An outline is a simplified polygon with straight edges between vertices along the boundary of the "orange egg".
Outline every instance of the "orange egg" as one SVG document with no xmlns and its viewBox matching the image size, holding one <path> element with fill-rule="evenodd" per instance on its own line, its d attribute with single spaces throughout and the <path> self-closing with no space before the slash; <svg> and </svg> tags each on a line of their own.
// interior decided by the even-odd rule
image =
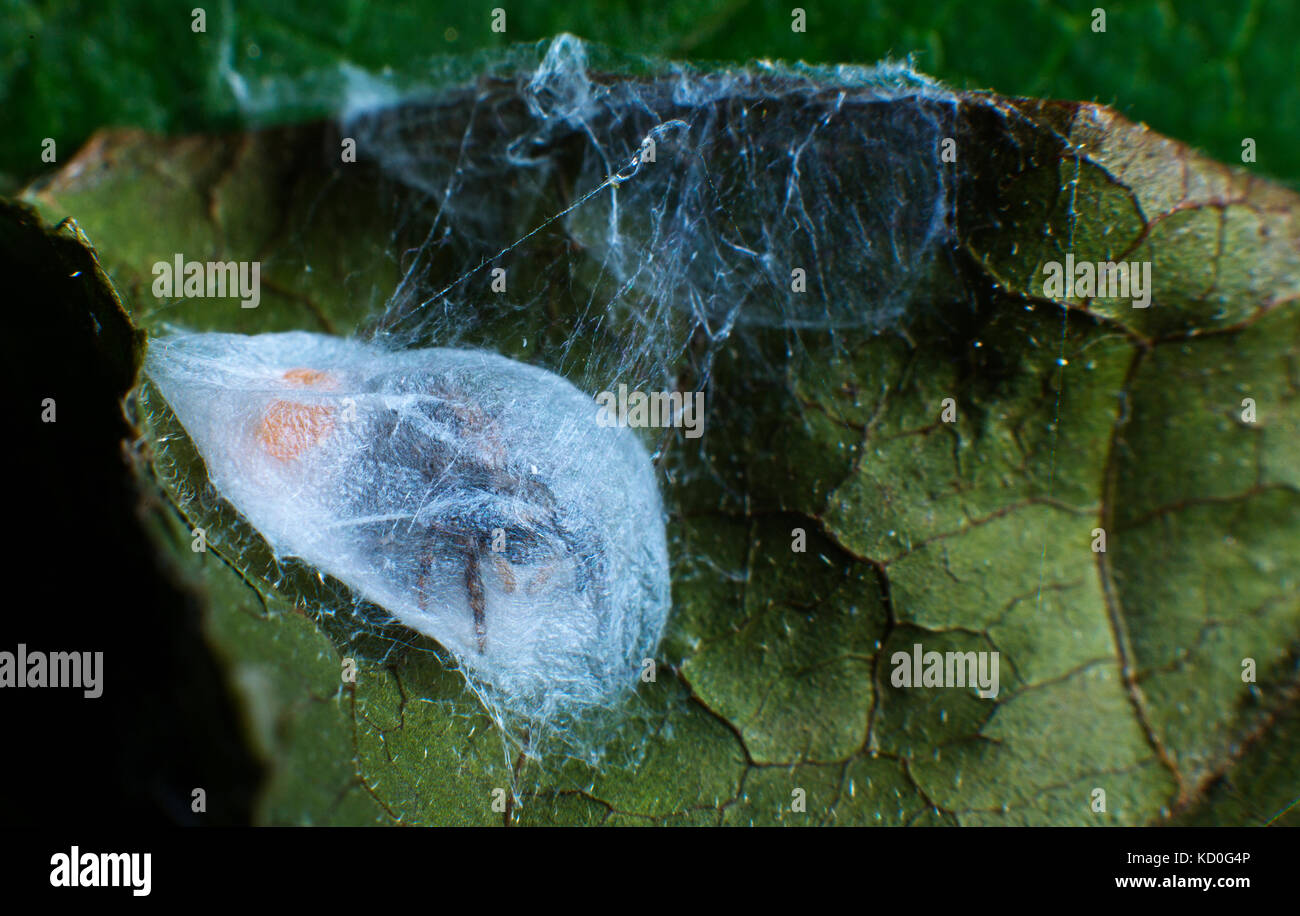
<svg viewBox="0 0 1300 916">
<path fill-rule="evenodd" d="M 297 368 L 286 371 L 283 376 L 286 381 L 295 386 L 314 388 L 330 388 L 334 386 L 335 378 L 328 372 L 304 368 Z"/>
<path fill-rule="evenodd" d="M 273 457 L 285 461 L 294 459 L 329 435 L 334 427 L 334 407 L 329 405 L 307 404 L 277 399 L 269 404 L 263 415 L 259 438 L 265 451 Z M 284 372 L 284 379 L 292 385 L 310 388 L 333 388 L 334 379 L 329 373 L 308 369 L 292 369 Z"/>
</svg>

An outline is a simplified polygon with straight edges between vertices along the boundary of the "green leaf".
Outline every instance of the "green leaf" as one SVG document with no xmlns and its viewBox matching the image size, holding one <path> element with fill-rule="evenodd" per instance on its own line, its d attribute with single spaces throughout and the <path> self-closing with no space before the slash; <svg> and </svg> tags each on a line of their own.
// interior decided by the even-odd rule
<svg viewBox="0 0 1300 916">
<path fill-rule="evenodd" d="M 807 31 L 793 32 L 790 4 L 752 0 L 674 0 L 616 5 L 594 0 L 529 4 L 510 9 L 506 34 L 490 31 L 491 17 L 500 0 L 471 0 L 434 9 L 343 0 L 265 0 L 256 4 L 206 4 L 206 32 L 192 32 L 191 8 L 165 0 L 122 0 L 110 6 L 90 0 L 2 0 L 0 22 L 9 31 L 0 63 L 0 107 L 12 117 L 0 142 L 0 173 L 29 176 L 44 168 L 40 143 L 50 136 L 68 153 L 106 123 L 174 132 L 320 117 L 332 113 L 341 65 L 408 75 L 423 73 L 430 54 L 460 54 L 569 32 L 630 52 L 708 60 L 774 59 L 865 63 L 914 55 L 920 68 L 954 85 L 1050 98 L 1091 99 L 1122 106 L 1123 114 L 1203 147 L 1222 160 L 1238 161 L 1244 137 L 1256 139 L 1261 170 L 1293 182 L 1300 178 L 1300 81 L 1294 47 L 1300 28 L 1300 8 L 1287 0 L 1231 4 L 1135 0 L 1107 5 L 1106 32 L 1093 32 L 1093 6 L 990 0 L 975 5 L 946 2 L 870 3 L 829 0 L 806 6 Z"/>
<path fill-rule="evenodd" d="M 710 455 L 730 457 L 670 494 L 676 569 L 663 676 L 639 689 L 649 712 L 624 723 L 598 763 L 513 758 L 465 685 L 426 652 L 371 657 L 340 623 L 301 609 L 346 604 L 342 585 L 293 566 L 276 570 L 257 534 L 209 492 L 198 456 L 147 386 L 137 395 L 136 416 L 160 416 L 140 478 L 160 487 L 172 509 L 158 518 L 159 543 L 209 599 L 208 636 L 245 689 L 251 740 L 273 771 L 260 809 L 267 822 L 533 823 L 1148 824 L 1181 819 L 1238 823 L 1275 821 L 1300 790 L 1288 760 L 1300 687 L 1300 477 L 1294 457 L 1300 444 L 1300 201 L 1291 191 L 1219 165 L 1102 107 L 969 94 L 962 98 L 959 149 L 972 151 L 959 190 L 957 279 L 979 299 L 969 314 L 919 316 L 902 335 L 803 334 L 797 356 L 769 362 L 736 345 L 718 352 Z M 326 195 L 336 178 L 309 153 L 334 140 L 329 127 L 307 126 L 216 137 L 166 139 L 130 131 L 103 134 L 31 197 L 51 219 L 72 213 L 93 239 L 140 328 L 356 331 L 398 281 L 374 173 Z M 149 293 L 151 264 L 181 250 L 191 257 L 262 261 L 264 302 L 252 313 L 199 300 L 160 302 Z M 1151 309 L 1100 298 L 1051 300 L 1042 295 L 1043 266 L 1070 253 L 1080 260 L 1149 259 L 1156 282 Z M 919 642 L 928 650 L 1000 652 L 1001 693 L 990 701 L 967 691 L 894 688 L 890 659 Z M 753 331 L 754 351 L 783 353 L 783 330 Z M 193 527 L 211 531 L 208 555 L 188 549 Z M 1255 660 L 1257 683 L 1242 683 L 1243 659 Z M 339 676 L 354 655 L 360 661 L 355 684 Z M 939 419 L 944 398 L 955 399 L 955 423 Z M 1243 398 L 1255 399 L 1258 420 L 1243 420 Z M 806 534 L 806 553 L 790 549 L 797 528 Z M 1106 791 L 1106 811 L 1091 808 L 1095 788 Z M 1106 551 L 1092 550 L 1098 527 L 1107 533 Z"/>
</svg>

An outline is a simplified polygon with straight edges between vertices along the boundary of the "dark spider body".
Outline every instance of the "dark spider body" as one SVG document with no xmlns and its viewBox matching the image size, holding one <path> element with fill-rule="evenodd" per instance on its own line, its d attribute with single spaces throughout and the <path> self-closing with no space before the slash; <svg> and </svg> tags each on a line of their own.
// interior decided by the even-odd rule
<svg viewBox="0 0 1300 916">
<path fill-rule="evenodd" d="M 384 485 L 406 489 L 413 507 L 410 530 L 403 525 L 385 527 L 386 541 L 398 539 L 418 545 L 417 604 L 426 611 L 427 584 L 438 549 L 457 556 L 464 566 L 464 584 L 472 614 L 479 654 L 487 652 L 487 594 L 484 584 L 484 566 L 490 562 L 508 593 L 517 588 L 513 567 L 546 564 L 524 588 L 535 593 L 566 558 L 574 561 L 576 587 L 580 594 L 603 590 L 607 572 L 598 534 L 584 526 L 574 524 L 545 481 L 535 474 L 524 456 L 511 456 L 493 415 L 438 377 L 410 410 L 385 410 L 378 420 L 370 456 L 379 468 L 398 469 Z M 425 507 L 432 499 L 450 503 L 454 508 L 427 519 Z"/>
</svg>

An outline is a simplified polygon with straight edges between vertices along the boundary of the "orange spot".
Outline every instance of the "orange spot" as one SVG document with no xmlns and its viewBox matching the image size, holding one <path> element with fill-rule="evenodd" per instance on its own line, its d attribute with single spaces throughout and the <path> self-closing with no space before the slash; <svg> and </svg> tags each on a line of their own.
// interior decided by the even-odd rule
<svg viewBox="0 0 1300 916">
<path fill-rule="evenodd" d="M 276 400 L 269 405 L 264 414 L 259 436 L 264 448 L 271 456 L 281 460 L 294 459 L 329 435 L 334 426 L 334 408 L 330 406 L 312 405 Z"/>
<path fill-rule="evenodd" d="M 332 387 L 335 380 L 329 372 L 304 368 L 296 368 L 285 371 L 283 378 L 291 384 L 296 386 L 313 388 Z"/>
</svg>

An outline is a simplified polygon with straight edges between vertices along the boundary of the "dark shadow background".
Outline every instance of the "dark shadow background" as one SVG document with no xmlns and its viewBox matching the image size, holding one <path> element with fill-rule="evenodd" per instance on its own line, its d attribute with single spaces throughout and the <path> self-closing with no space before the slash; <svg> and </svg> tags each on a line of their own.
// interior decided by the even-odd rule
<svg viewBox="0 0 1300 916">
<path fill-rule="evenodd" d="M 201 786 L 208 792 L 204 825 L 248 824 L 261 769 L 248 755 L 230 695 L 199 629 L 199 608 L 193 596 L 174 585 L 158 566 L 158 553 L 140 524 L 132 478 L 123 459 L 122 442 L 129 434 L 120 403 L 131 382 L 130 367 L 108 362 L 96 337 L 131 333 L 95 276 L 94 260 L 68 235 L 48 236 L 33 215 L 0 202 L 0 275 L 5 278 L 6 325 L 0 343 L 9 417 L 5 540 L 5 581 L 15 586 L 6 603 L 1 651 L 15 652 L 20 642 L 38 651 L 103 651 L 102 696 L 89 700 L 77 689 L 0 689 L 0 718 L 5 735 L 0 825 L 151 825 L 200 823 L 191 810 L 191 790 Z M 57 422 L 42 423 L 42 402 L 56 400 Z"/>
</svg>

